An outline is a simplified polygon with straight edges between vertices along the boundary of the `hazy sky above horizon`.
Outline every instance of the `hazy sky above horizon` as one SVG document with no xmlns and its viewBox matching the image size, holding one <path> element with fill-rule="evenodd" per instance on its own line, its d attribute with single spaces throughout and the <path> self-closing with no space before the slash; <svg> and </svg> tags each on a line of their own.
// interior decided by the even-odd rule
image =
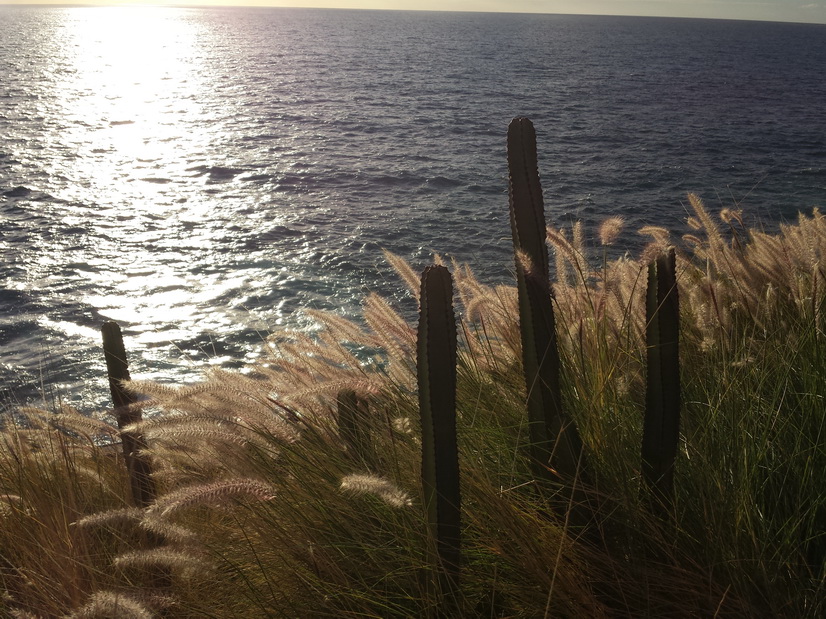
<svg viewBox="0 0 826 619">
<path fill-rule="evenodd" d="M 0 0 L 0 4 L 89 4 L 112 5 L 137 4 L 178 5 L 275 6 L 415 10 L 478 11 L 506 12 L 641 15 L 738 19 L 826 23 L 826 0 L 146 0 L 19 0 Z"/>
</svg>

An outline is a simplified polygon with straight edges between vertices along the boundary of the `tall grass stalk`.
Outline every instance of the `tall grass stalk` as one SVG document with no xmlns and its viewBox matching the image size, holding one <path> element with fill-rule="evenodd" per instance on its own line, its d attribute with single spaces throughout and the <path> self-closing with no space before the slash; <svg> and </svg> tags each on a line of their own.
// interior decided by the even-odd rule
<svg viewBox="0 0 826 619">
<path fill-rule="evenodd" d="M 466 266 L 454 265 L 459 341 L 456 382 L 457 440 L 462 459 L 462 597 L 466 616 L 503 617 L 744 617 L 820 617 L 826 614 L 824 561 L 826 373 L 825 294 L 826 219 L 817 211 L 771 234 L 744 226 L 728 212 L 729 231 L 692 195 L 696 231 L 680 241 L 657 227 L 643 230 L 653 241 L 639 259 L 600 260 L 600 248 L 583 248 L 581 231 L 548 230 L 559 276 L 553 284 L 562 396 L 579 431 L 590 471 L 589 494 L 600 498 L 601 545 L 581 542 L 548 512 L 553 499 L 535 491 L 533 465 L 521 448 L 528 433 L 516 288 L 481 284 Z M 159 497 L 147 510 L 128 509 L 128 485 L 121 455 L 98 445 L 113 430 L 105 422 L 84 424 L 76 412 L 25 410 L 4 422 L 0 442 L 0 616 L 85 616 L 115 600 L 170 617 L 420 617 L 434 614 L 425 501 L 419 478 L 421 453 L 414 330 L 388 302 L 373 295 L 366 301 L 364 324 L 316 312 L 317 334 L 279 333 L 268 343 L 272 354 L 247 375 L 213 370 L 201 384 L 177 387 L 132 382 L 130 389 L 146 395 L 139 405 L 158 412 L 133 425 L 146 436 Z M 667 527 L 647 509 L 639 494 L 646 364 L 645 287 L 647 262 L 667 245 L 676 245 L 680 291 L 682 415 L 674 473 L 673 524 Z M 340 437 L 336 396 L 347 388 L 369 404 L 371 460 L 367 467 Z M 163 527 L 171 549 L 141 556 L 140 528 Z M 171 571 L 170 588 L 156 591 L 139 567 L 161 562 Z M 379 351 L 371 362 L 353 353 L 357 349 Z"/>
</svg>

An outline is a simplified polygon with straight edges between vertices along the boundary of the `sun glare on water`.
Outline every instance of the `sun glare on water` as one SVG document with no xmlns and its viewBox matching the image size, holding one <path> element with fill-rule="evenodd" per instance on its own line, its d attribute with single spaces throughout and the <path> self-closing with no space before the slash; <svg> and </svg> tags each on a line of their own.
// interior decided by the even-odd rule
<svg viewBox="0 0 826 619">
<path fill-rule="evenodd" d="M 40 113 L 52 124 L 50 144 L 56 155 L 49 158 L 49 175 L 67 180 L 61 198 L 77 205 L 66 209 L 64 223 L 90 231 L 93 241 L 70 250 L 56 246 L 42 255 L 44 273 L 68 262 L 90 286 L 82 301 L 106 317 L 128 324 L 140 343 L 149 346 L 192 338 L 205 329 L 220 330 L 228 317 L 220 312 L 204 313 L 215 297 L 240 284 L 235 277 L 192 273 L 193 263 L 219 250 L 210 203 L 205 196 L 202 176 L 190 170 L 209 161 L 210 146 L 217 138 L 202 94 L 207 91 L 200 25 L 188 9 L 145 6 L 80 7 L 65 12 L 56 37 L 56 51 L 51 60 L 51 93 Z M 92 333 L 60 329 L 70 336 L 97 337 Z"/>
<path fill-rule="evenodd" d="M 191 67 L 196 34 L 185 18 L 185 11 L 152 7 L 96 7 L 73 13 L 74 20 L 67 21 L 63 65 L 70 68 L 62 85 L 63 116 L 74 120 L 83 150 L 78 155 L 108 155 L 96 163 L 94 176 L 102 186 L 114 189 L 111 168 L 129 161 L 144 162 L 160 159 L 175 148 L 175 139 L 179 132 L 177 120 L 183 115 L 197 113 L 197 103 L 190 98 L 169 99 L 171 92 L 186 84 L 193 90 L 191 81 L 198 77 Z M 88 166 L 95 157 L 80 156 L 79 165 Z"/>
</svg>

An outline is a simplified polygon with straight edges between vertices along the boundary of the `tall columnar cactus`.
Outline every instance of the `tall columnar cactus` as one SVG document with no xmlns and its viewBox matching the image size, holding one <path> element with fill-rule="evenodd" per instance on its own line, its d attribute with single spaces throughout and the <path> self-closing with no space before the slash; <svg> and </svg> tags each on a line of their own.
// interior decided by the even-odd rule
<svg viewBox="0 0 826 619">
<path fill-rule="evenodd" d="M 424 497 L 439 576 L 438 580 L 442 594 L 452 595 L 458 587 L 460 564 L 460 503 L 459 464 L 456 431 L 456 360 L 457 333 L 452 303 L 453 294 L 451 276 L 444 266 L 432 266 L 425 269 L 422 276 L 418 336 L 417 367 L 422 434 L 422 476 Z"/>
<path fill-rule="evenodd" d="M 679 424 L 681 400 L 679 366 L 679 302 L 676 278 L 676 254 L 672 248 L 667 255 L 660 256 L 649 264 L 646 303 L 647 333 L 647 373 L 646 404 L 642 448 L 642 468 L 643 482 L 653 509 L 662 515 L 669 515 L 673 504 L 673 473 L 679 438 Z"/>
<path fill-rule="evenodd" d="M 132 406 L 136 399 L 123 388 L 122 382 L 131 380 L 121 330 L 118 324 L 112 321 L 106 321 L 102 327 L 103 346 L 111 394 L 118 426 L 122 430 L 127 426 L 141 420 L 141 413 Z M 140 451 L 146 447 L 142 434 L 122 431 L 121 438 L 126 463 L 129 475 L 133 500 L 136 506 L 145 507 L 152 503 L 155 497 L 155 488 L 149 461 Z"/>
<path fill-rule="evenodd" d="M 581 470 L 582 443 L 577 428 L 562 407 L 560 385 L 560 365 L 551 295 L 546 230 L 542 191 L 539 178 L 536 148 L 536 135 L 531 121 L 526 118 L 515 118 L 509 125 L 507 142 L 509 177 L 510 216 L 515 253 L 523 360 L 528 398 L 527 402 L 532 460 L 536 477 L 549 478 L 550 466 L 566 478 L 573 479 Z"/>
</svg>

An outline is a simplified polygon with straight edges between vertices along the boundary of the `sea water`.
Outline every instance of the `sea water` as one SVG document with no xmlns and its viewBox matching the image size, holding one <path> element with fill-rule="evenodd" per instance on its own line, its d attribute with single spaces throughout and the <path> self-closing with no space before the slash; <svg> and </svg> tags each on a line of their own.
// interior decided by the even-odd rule
<svg viewBox="0 0 826 619">
<path fill-rule="evenodd" d="M 417 308 L 381 255 L 383 247 L 424 267 L 434 252 L 468 262 L 487 283 L 510 281 L 512 260 L 507 208 L 506 127 L 513 116 L 529 116 L 536 125 L 548 222 L 562 226 L 581 219 L 591 230 L 604 218 L 620 214 L 628 223 L 615 251 L 639 250 L 638 226 L 651 223 L 684 232 L 688 192 L 698 193 L 712 210 L 734 206 L 769 228 L 826 201 L 826 26 L 682 19 L 292 9 L 76 8 L 1 6 L 0 19 L 0 379 L 6 404 L 46 396 L 88 407 L 105 405 L 108 398 L 99 328 L 109 318 L 122 324 L 134 377 L 179 382 L 194 381 L 206 366 L 239 367 L 259 356 L 264 337 L 281 328 L 309 328 L 302 309 L 325 309 L 356 317 L 367 292 L 385 294 L 409 317 Z"/>
</svg>

